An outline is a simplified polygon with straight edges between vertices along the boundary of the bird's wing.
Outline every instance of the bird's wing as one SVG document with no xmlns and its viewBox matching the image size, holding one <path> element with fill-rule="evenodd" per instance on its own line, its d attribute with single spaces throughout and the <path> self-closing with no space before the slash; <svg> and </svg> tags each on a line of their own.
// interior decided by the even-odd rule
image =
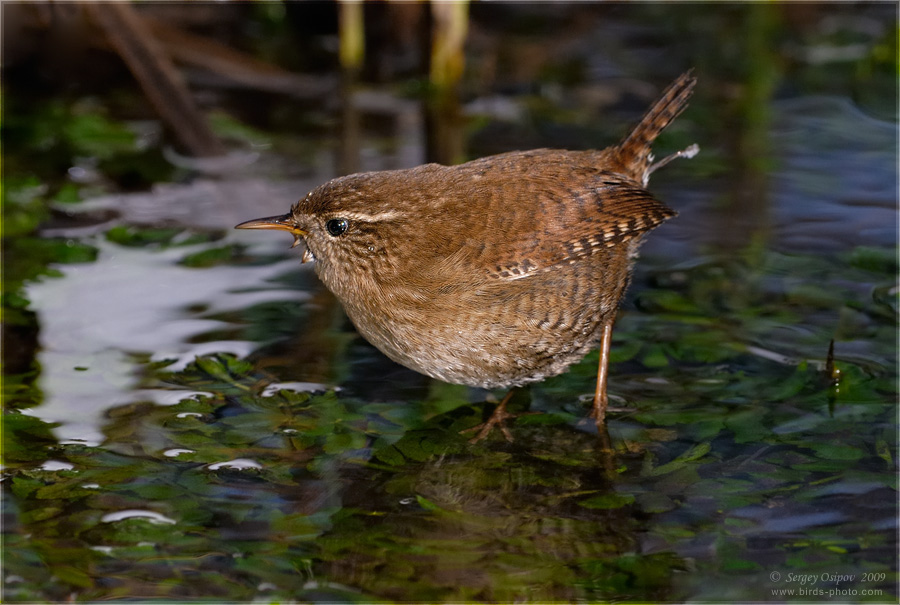
<svg viewBox="0 0 900 605">
<path fill-rule="evenodd" d="M 507 185 L 502 193 L 505 204 L 491 204 L 487 207 L 505 209 L 500 212 L 485 212 L 477 216 L 478 224 L 462 222 L 471 219 L 468 214 L 454 227 L 446 228 L 454 234 L 438 244 L 442 249 L 437 256 L 439 260 L 428 267 L 427 272 L 433 277 L 444 275 L 465 275 L 468 270 L 471 281 L 492 280 L 516 280 L 614 248 L 636 238 L 676 214 L 657 200 L 646 190 L 626 177 L 613 173 L 596 171 L 588 177 L 577 178 L 578 185 L 567 185 L 565 171 L 556 179 L 553 169 L 536 175 L 523 174 L 518 182 Z M 471 197 L 481 200 L 476 191 Z M 498 194 L 488 191 L 484 195 Z"/>
<path fill-rule="evenodd" d="M 638 237 L 677 214 L 657 200 L 642 187 L 618 176 L 607 174 L 590 185 L 569 190 L 566 195 L 579 201 L 557 212 L 545 212 L 539 216 L 540 223 L 534 232 L 523 232 L 508 245 L 497 246 L 488 252 L 493 258 L 487 264 L 489 276 L 504 280 L 515 280 L 612 249 Z M 565 205 L 565 200 L 549 200 L 546 206 Z"/>
</svg>

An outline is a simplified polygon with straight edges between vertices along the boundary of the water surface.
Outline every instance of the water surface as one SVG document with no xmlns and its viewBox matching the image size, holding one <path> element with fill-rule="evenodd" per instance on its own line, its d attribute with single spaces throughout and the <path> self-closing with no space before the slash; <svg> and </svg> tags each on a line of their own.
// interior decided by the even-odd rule
<svg viewBox="0 0 900 605">
<path fill-rule="evenodd" d="M 586 10 L 577 29 L 533 10 L 507 30 L 473 9 L 470 73 L 460 96 L 466 159 L 527 146 L 600 147 L 615 141 L 665 83 L 693 64 L 701 82 L 691 107 L 660 140 L 658 156 L 698 141 L 702 154 L 654 174 L 650 189 L 680 214 L 648 237 L 614 334 L 609 433 L 601 436 L 586 417 L 596 368 L 596 352 L 567 373 L 518 393 L 512 407 L 543 412 L 516 420 L 511 445 L 497 435 L 473 447 L 457 432 L 480 422 L 498 395 L 432 381 L 391 363 L 360 338 L 285 235 L 231 230 L 241 220 L 284 212 L 296 198 L 343 171 L 349 153 L 359 170 L 406 167 L 428 159 L 435 115 L 403 88 L 362 78 L 356 93 L 311 107 L 293 105 L 295 130 L 260 129 L 236 141 L 228 169 L 202 172 L 167 169 L 168 179 L 131 191 L 94 182 L 76 187 L 80 201 L 68 203 L 58 182 L 29 197 L 57 209 L 33 231 L 6 232 L 7 327 L 4 441 L 4 598 L 9 602 L 61 600 L 394 601 L 896 601 L 897 129 L 890 113 L 897 69 L 881 76 L 880 49 L 896 37 L 896 16 L 884 7 L 824 8 L 800 26 L 787 8 L 714 7 L 707 14 L 652 5 Z M 28 193 L 23 149 L 7 149 L 7 217 Z M 338 100 L 356 105 L 362 118 L 356 143 L 344 137 L 348 116 L 333 110 Z M 487 58 L 518 67 L 489 77 Z M 696 37 L 686 42 L 677 35 L 692 19 Z"/>
</svg>

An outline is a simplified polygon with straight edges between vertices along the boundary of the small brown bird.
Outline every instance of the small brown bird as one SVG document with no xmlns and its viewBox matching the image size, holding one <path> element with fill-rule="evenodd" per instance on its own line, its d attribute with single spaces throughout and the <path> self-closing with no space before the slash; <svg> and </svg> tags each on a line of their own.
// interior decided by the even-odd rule
<svg viewBox="0 0 900 605">
<path fill-rule="evenodd" d="M 286 214 L 244 222 L 236 228 L 286 230 L 307 244 L 302 261 L 315 261 L 315 270 L 328 289 L 336 295 L 359 332 L 391 359 L 411 369 L 446 382 L 485 388 L 509 388 L 555 376 L 599 346 L 600 358 L 592 415 L 599 428 L 605 423 L 607 374 L 612 328 L 643 235 L 676 214 L 645 190 L 650 173 L 677 157 L 692 157 L 699 151 L 695 144 L 654 164 L 650 146 L 662 130 L 685 109 L 696 80 L 688 71 L 671 84 L 638 124 L 619 144 L 599 151 L 532 150 L 505 153 L 454 166 L 430 164 L 410 169 L 363 173 L 333 179 L 312 191 Z M 495 424 L 511 439 L 505 425 L 507 395 L 473 441 L 481 440 Z"/>
</svg>

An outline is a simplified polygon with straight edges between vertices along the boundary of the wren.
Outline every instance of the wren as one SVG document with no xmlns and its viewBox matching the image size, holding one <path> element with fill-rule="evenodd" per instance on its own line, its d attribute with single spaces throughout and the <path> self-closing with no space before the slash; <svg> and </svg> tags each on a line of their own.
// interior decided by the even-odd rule
<svg viewBox="0 0 900 605">
<path fill-rule="evenodd" d="M 557 375 L 599 346 L 600 360 L 591 416 L 603 427 L 607 405 L 606 385 L 612 328 L 643 235 L 676 214 L 646 190 L 650 174 L 676 157 L 693 157 L 698 151 L 696 144 L 655 163 L 650 146 L 662 130 L 685 109 L 696 82 L 690 71 L 676 78 L 622 142 L 599 151 L 536 150 L 508 152 L 452 166 L 429 164 L 409 169 L 362 173 L 336 178 L 314 189 L 284 215 L 243 222 L 235 228 L 285 230 L 294 235 L 294 246 L 304 240 L 303 262 L 314 261 L 316 274 L 340 302 L 359 333 L 391 359 L 418 372 L 446 382 L 490 389 L 515 387 Z M 473 441 L 481 440 L 496 425 L 511 439 L 504 424 L 508 393 Z"/>
</svg>

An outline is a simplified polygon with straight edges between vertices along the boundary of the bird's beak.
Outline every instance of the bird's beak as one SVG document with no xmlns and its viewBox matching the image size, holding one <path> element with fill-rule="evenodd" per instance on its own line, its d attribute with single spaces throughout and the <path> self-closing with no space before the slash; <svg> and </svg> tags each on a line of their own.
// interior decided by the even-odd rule
<svg viewBox="0 0 900 605">
<path fill-rule="evenodd" d="M 294 235 L 294 242 L 291 247 L 296 247 L 307 232 L 297 227 L 293 221 L 291 213 L 282 215 L 256 219 L 244 222 L 235 226 L 236 229 L 261 229 L 282 230 L 287 231 Z"/>
</svg>

